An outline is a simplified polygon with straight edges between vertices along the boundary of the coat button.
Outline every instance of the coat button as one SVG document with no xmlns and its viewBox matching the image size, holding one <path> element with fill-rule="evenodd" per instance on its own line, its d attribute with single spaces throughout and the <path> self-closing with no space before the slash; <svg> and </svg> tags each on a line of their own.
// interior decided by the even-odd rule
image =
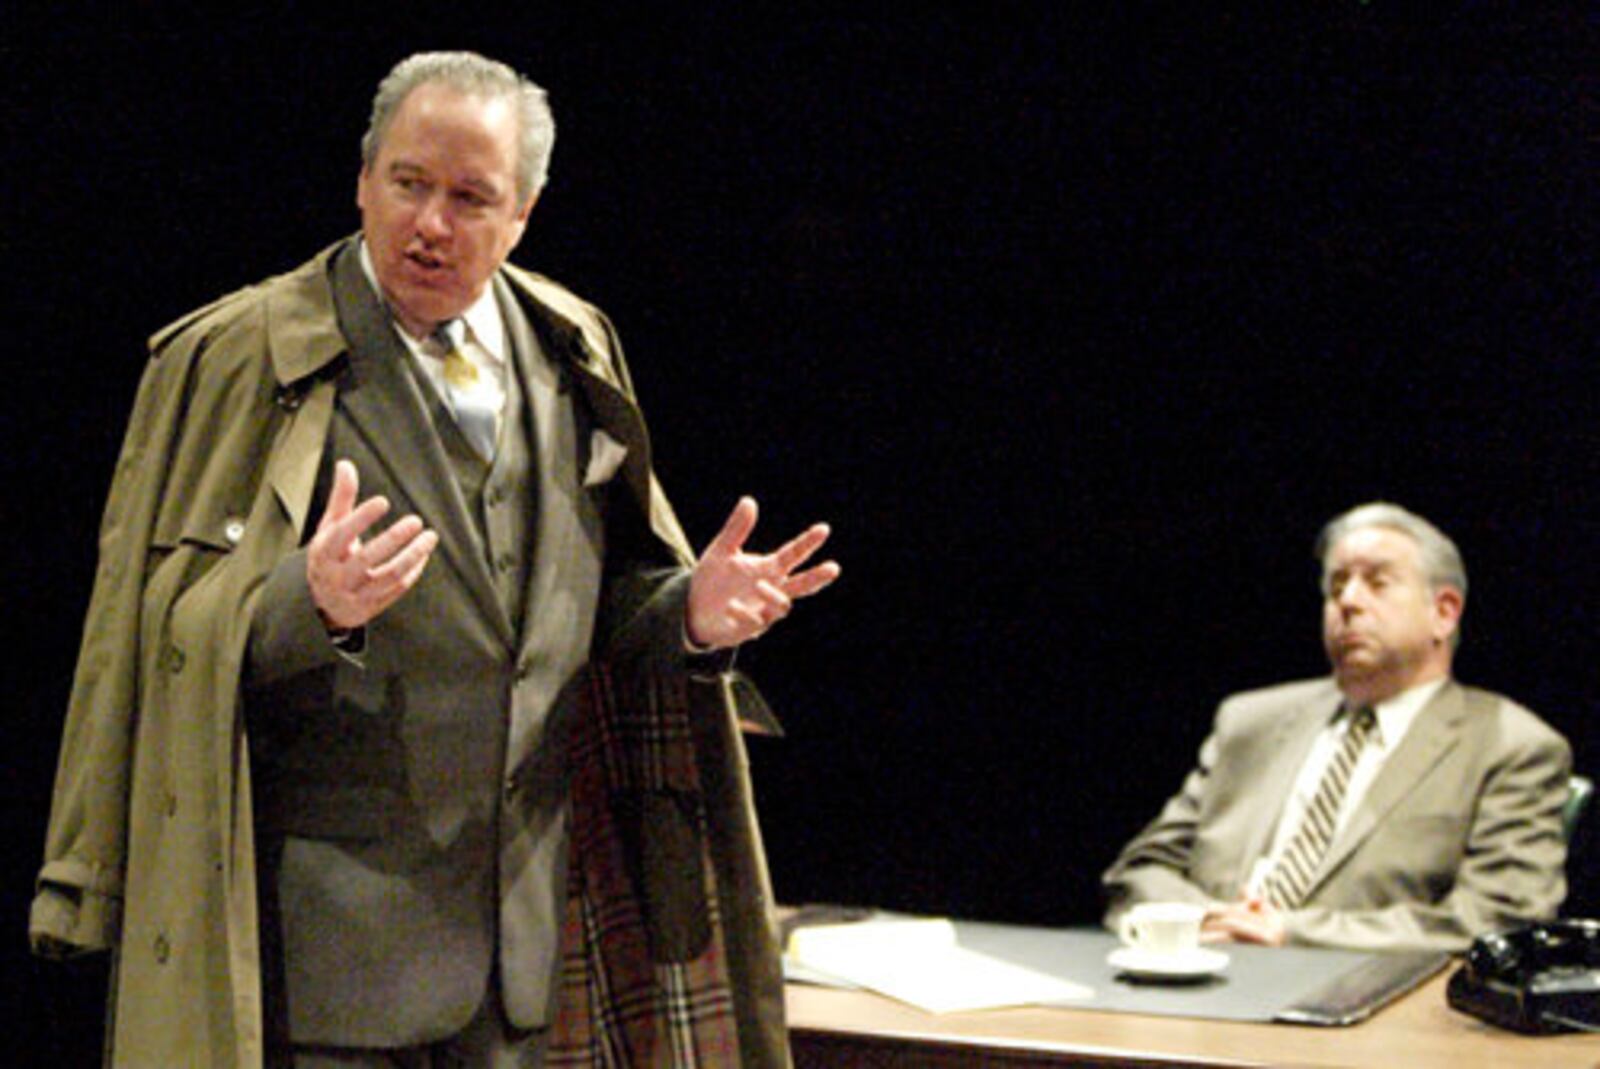
<svg viewBox="0 0 1600 1069">
<path fill-rule="evenodd" d="M 170 954 L 170 945 L 164 933 L 158 934 L 154 941 L 153 949 L 156 960 L 159 964 L 164 964 L 169 960 Z"/>
<path fill-rule="evenodd" d="M 165 657 L 167 669 L 175 674 L 182 672 L 185 662 L 185 656 L 181 649 L 175 646 L 169 646 Z"/>
<path fill-rule="evenodd" d="M 225 521 L 224 536 L 231 545 L 237 545 L 243 537 L 245 530 L 245 523 L 240 517 L 230 517 Z"/>
</svg>

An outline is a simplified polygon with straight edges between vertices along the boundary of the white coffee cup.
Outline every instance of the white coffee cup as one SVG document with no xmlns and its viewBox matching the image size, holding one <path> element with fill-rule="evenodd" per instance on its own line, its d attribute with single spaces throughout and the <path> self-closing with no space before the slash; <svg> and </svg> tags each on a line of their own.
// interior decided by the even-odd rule
<svg viewBox="0 0 1600 1069">
<path fill-rule="evenodd" d="M 1144 952 L 1163 955 L 1180 955 L 1192 952 L 1199 947 L 1201 925 L 1206 911 L 1201 905 L 1178 902 L 1147 902 L 1135 905 L 1121 917 L 1118 933 L 1123 943 Z"/>
</svg>

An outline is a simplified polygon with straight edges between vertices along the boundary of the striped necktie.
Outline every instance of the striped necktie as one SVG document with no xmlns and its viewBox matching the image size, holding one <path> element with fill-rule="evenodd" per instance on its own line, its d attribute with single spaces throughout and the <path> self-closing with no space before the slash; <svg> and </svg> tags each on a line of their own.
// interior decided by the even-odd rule
<svg viewBox="0 0 1600 1069">
<path fill-rule="evenodd" d="M 435 342 L 443 352 L 442 366 L 451 408 L 458 426 L 473 449 L 485 460 L 493 460 L 497 436 L 497 420 L 500 404 L 499 392 L 462 350 L 465 328 L 463 320 L 455 319 L 441 325 L 435 333 Z"/>
<path fill-rule="evenodd" d="M 1351 775 L 1376 725 L 1375 712 L 1369 707 L 1362 707 L 1351 716 L 1340 747 L 1329 763 L 1296 832 L 1265 882 L 1264 895 L 1271 904 L 1280 909 L 1292 909 L 1301 904 L 1332 840 Z"/>
</svg>

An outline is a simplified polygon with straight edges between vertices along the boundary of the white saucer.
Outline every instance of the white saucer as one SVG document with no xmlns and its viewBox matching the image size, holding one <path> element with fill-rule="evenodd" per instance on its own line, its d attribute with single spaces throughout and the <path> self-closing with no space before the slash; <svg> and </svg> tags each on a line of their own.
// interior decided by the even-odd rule
<svg viewBox="0 0 1600 1069">
<path fill-rule="evenodd" d="M 1227 966 L 1230 957 L 1223 951 L 1202 947 L 1176 954 L 1160 953 L 1124 946 L 1111 951 L 1106 961 L 1119 971 L 1139 978 L 1173 980 L 1196 979 L 1217 973 Z"/>
</svg>

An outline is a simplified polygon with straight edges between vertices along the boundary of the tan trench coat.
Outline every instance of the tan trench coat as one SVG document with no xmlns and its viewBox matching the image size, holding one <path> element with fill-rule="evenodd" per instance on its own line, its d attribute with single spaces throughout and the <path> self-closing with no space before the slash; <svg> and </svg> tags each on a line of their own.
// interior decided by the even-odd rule
<svg viewBox="0 0 1600 1069">
<path fill-rule="evenodd" d="M 46 955 L 113 949 L 117 963 L 110 1042 L 113 1066 L 259 1067 L 263 1050 L 249 754 L 237 701 L 253 598 L 274 564 L 300 542 L 335 398 L 331 377 L 319 374 L 344 352 L 325 277 L 331 248 L 295 271 L 230 295 L 170 326 L 152 339 L 153 358 L 141 384 L 102 522 L 99 563 L 68 712 L 42 870 L 30 924 L 35 948 Z M 729 689 L 722 687 L 719 763 L 703 772 L 733 981 L 738 999 L 747 1059 L 780 1066 L 787 1061 L 771 902 Z M 514 289 L 577 327 L 589 399 L 601 424 L 629 448 L 623 472 L 662 541 L 686 564 L 693 554 L 650 468 L 648 440 L 614 336 L 600 313 L 547 280 L 507 267 Z"/>
</svg>

